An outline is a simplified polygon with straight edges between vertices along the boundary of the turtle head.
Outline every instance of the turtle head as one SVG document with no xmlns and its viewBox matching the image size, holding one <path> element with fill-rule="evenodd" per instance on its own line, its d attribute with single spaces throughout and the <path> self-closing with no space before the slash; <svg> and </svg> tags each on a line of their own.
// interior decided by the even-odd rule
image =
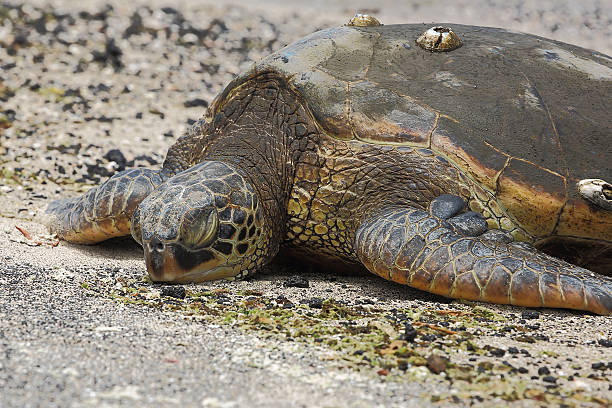
<svg viewBox="0 0 612 408">
<path fill-rule="evenodd" d="M 266 241 L 261 206 L 254 190 L 247 180 L 231 165 L 216 161 L 206 161 L 174 176 L 161 185 L 141 203 L 134 214 L 131 224 L 131 235 L 143 246 L 145 260 L 148 272 L 153 281 L 174 282 L 196 282 L 244 275 L 260 265 Z"/>
</svg>

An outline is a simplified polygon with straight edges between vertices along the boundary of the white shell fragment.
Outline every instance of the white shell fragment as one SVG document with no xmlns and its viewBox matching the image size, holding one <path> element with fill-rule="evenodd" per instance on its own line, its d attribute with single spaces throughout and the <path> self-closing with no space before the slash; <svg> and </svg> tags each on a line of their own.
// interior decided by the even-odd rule
<svg viewBox="0 0 612 408">
<path fill-rule="evenodd" d="M 583 179 L 577 183 L 579 194 L 588 201 L 605 210 L 612 211 L 612 185 L 601 179 Z"/>
</svg>

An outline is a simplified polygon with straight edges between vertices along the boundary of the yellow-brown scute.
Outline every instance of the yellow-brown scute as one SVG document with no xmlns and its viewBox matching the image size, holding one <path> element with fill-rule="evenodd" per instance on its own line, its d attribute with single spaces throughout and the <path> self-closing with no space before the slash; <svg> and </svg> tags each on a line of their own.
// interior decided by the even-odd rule
<svg viewBox="0 0 612 408">
<path fill-rule="evenodd" d="M 555 234 L 561 236 L 569 236 L 583 238 L 591 238 L 609 242 L 612 246 L 612 212 L 600 209 L 592 205 L 581 198 L 574 195 L 566 203 L 561 213 Z"/>
<path fill-rule="evenodd" d="M 500 154 L 493 149 L 484 144 L 478 147 L 488 150 L 487 154 L 480 157 L 476 157 L 462 146 L 452 137 L 440 128 L 443 124 L 449 121 L 442 117 L 439 121 L 439 125 L 433 133 L 431 142 L 432 148 L 438 151 L 457 165 L 471 178 L 490 191 L 495 191 L 496 187 L 496 178 L 498 173 L 503 167 L 507 161 L 507 157 Z M 462 140 L 463 144 L 467 142 Z"/>
<path fill-rule="evenodd" d="M 512 159 L 498 181 L 497 199 L 509 216 L 534 237 L 546 237 L 554 233 L 555 227 L 566 196 L 564 179 L 560 176 L 541 170 L 530 164 Z"/>
</svg>

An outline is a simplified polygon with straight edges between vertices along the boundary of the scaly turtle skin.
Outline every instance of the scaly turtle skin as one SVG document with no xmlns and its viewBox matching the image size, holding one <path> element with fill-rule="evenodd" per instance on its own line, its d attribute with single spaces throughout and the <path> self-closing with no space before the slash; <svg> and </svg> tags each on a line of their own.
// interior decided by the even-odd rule
<svg viewBox="0 0 612 408">
<path fill-rule="evenodd" d="M 569 308 L 612 314 L 612 278 L 595 274 L 584 267 L 610 275 L 612 260 L 612 188 L 605 180 L 612 180 L 610 100 L 612 93 L 612 59 L 604 55 L 547 39 L 490 28 L 453 25 L 452 52 L 428 52 L 415 42 L 428 27 L 421 25 L 361 26 L 357 24 L 317 32 L 267 57 L 234 80 L 215 100 L 203 119 L 169 149 L 162 170 L 135 169 L 119 173 L 81 197 L 50 204 L 50 229 L 68 242 L 91 243 L 130 233 L 143 247 L 148 272 L 154 281 L 185 282 L 245 276 L 271 260 L 282 249 L 331 265 L 362 266 L 383 278 L 448 297 L 529 306 Z"/>
</svg>

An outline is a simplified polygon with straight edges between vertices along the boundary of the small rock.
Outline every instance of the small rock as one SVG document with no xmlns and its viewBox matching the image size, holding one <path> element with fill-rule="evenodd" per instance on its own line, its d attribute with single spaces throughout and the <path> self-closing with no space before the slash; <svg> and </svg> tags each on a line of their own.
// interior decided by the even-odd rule
<svg viewBox="0 0 612 408">
<path fill-rule="evenodd" d="M 184 107 L 190 108 L 193 107 L 204 107 L 204 108 L 208 107 L 208 102 L 205 100 L 200 98 L 196 98 L 194 99 L 188 100 L 184 102 Z"/>
<path fill-rule="evenodd" d="M 116 44 L 114 39 L 108 39 L 105 45 L 104 51 L 101 52 L 97 51 L 92 51 L 93 61 L 102 63 L 105 65 L 110 65 L 114 67 L 117 72 L 123 65 L 121 59 L 123 53 L 120 47 Z"/>
<path fill-rule="evenodd" d="M 518 348 L 514 347 L 510 347 L 507 349 L 508 353 L 513 354 L 518 354 L 519 352 Z"/>
<path fill-rule="evenodd" d="M 534 310 L 524 310 L 521 315 L 523 319 L 538 319 L 540 315 L 540 314 L 538 311 Z"/>
<path fill-rule="evenodd" d="M 284 286 L 287 287 L 308 288 L 309 288 L 309 281 L 305 278 L 301 276 L 296 275 L 290 277 L 284 282 Z"/>
<path fill-rule="evenodd" d="M 109 161 L 115 162 L 117 165 L 117 170 L 120 171 L 126 170 L 125 169 L 127 161 L 125 157 L 122 152 L 118 149 L 110 149 L 103 157 L 103 158 Z"/>
<path fill-rule="evenodd" d="M 96 164 L 90 165 L 91 164 L 86 164 L 87 169 L 87 173 L 86 177 L 91 180 L 96 181 L 100 180 L 98 179 L 100 178 L 95 176 L 99 176 L 104 177 L 109 177 L 113 175 L 108 169 L 101 165 L 97 163 Z"/>
<path fill-rule="evenodd" d="M 406 360 L 400 359 L 398 361 L 398 368 L 403 371 L 406 371 L 408 368 L 408 362 Z"/>
<path fill-rule="evenodd" d="M 427 366 L 432 373 L 438 374 L 446 369 L 447 365 L 447 360 L 435 354 L 431 354 L 427 359 Z"/>
<path fill-rule="evenodd" d="M 552 383 L 556 383 L 556 378 L 552 376 L 549 375 L 544 377 L 541 379 L 545 382 Z"/>
<path fill-rule="evenodd" d="M 491 355 L 495 356 L 496 357 L 502 357 L 504 356 L 506 351 L 502 349 L 498 348 L 494 348 L 489 351 Z"/>
<path fill-rule="evenodd" d="M 595 362 L 597 363 L 592 363 L 591 368 L 597 370 L 606 370 L 607 366 L 605 363 L 601 362 Z"/>
<path fill-rule="evenodd" d="M 519 373 L 524 374 L 528 373 L 528 370 L 524 367 L 519 367 L 518 370 Z"/>
<path fill-rule="evenodd" d="M 2 114 L 10 121 L 12 122 L 15 121 L 16 117 L 16 111 L 12 109 L 7 109 L 0 113 Z"/>
<path fill-rule="evenodd" d="M 612 340 L 606 339 L 599 339 L 598 342 L 601 346 L 606 347 L 612 347 Z"/>
<path fill-rule="evenodd" d="M 536 342 L 536 339 L 532 336 L 527 336 L 521 335 L 523 336 L 519 336 L 515 337 L 515 340 L 521 342 L 528 343 L 532 344 Z M 520 352 L 524 354 L 522 351 Z"/>
<path fill-rule="evenodd" d="M 134 161 L 146 161 L 148 164 L 153 165 L 157 164 L 158 162 L 156 159 L 150 156 L 146 155 L 139 155 L 134 158 Z"/>
<path fill-rule="evenodd" d="M 174 8 L 170 7 L 162 7 L 161 9 L 164 13 L 169 14 L 178 14 L 178 10 Z"/>
<path fill-rule="evenodd" d="M 321 309 L 323 306 L 323 300 L 320 298 L 313 298 L 308 301 L 308 305 L 310 308 Z"/>
<path fill-rule="evenodd" d="M 401 340 L 405 340 L 409 342 L 413 342 L 417 336 L 417 332 L 410 322 L 406 322 L 405 327 L 405 331 L 403 335 L 402 333 Z"/>
<path fill-rule="evenodd" d="M 160 295 L 179 299 L 184 299 L 186 296 L 186 292 L 184 287 L 180 286 L 164 286 L 161 290 Z"/>
<path fill-rule="evenodd" d="M 420 336 L 423 341 L 429 342 L 432 342 L 436 340 L 437 340 L 438 337 L 434 334 L 424 334 Z"/>
<path fill-rule="evenodd" d="M 548 375 L 550 374 L 550 370 L 547 367 L 543 366 L 538 369 L 538 375 Z"/>
</svg>

